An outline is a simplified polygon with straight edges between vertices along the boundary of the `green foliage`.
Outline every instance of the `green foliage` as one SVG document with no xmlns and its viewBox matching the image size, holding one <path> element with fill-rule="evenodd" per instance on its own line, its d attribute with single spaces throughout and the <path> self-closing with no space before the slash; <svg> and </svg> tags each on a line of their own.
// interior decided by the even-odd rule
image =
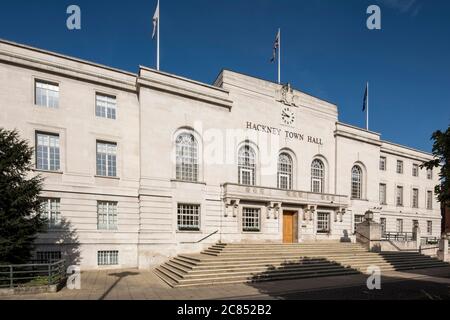
<svg viewBox="0 0 450 320">
<path fill-rule="evenodd" d="M 425 163 L 421 165 L 421 169 L 422 168 L 432 169 L 440 167 L 440 171 L 439 175 L 440 179 L 440 185 L 435 186 L 435 193 L 439 201 L 446 206 L 450 206 L 450 125 L 445 132 L 440 131 L 436 131 L 432 136 L 432 140 L 434 140 L 433 150 L 432 152 L 435 158 L 434 160 Z"/>
<path fill-rule="evenodd" d="M 42 178 L 38 176 L 33 178 L 32 168 L 33 150 L 25 140 L 21 140 L 17 131 L 10 131 L 0 128 L 0 264 L 5 263 L 16 264 L 25 263 L 29 261 L 33 248 L 33 244 L 39 232 L 45 231 L 45 219 L 42 218 L 39 213 L 40 202 L 38 197 L 42 188 Z"/>
</svg>

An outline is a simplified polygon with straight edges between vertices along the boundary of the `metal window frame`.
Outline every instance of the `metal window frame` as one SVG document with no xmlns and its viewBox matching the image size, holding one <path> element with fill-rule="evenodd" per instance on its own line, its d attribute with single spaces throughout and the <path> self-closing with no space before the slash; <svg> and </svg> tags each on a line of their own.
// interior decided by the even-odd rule
<svg viewBox="0 0 450 320">
<path fill-rule="evenodd" d="M 185 203 L 177 203 L 177 225 L 178 231 L 201 231 L 201 204 Z M 187 224 L 190 220 L 193 224 Z M 197 224 L 194 223 L 196 220 Z M 180 219 L 181 221 L 183 223 L 180 223 Z"/>
<path fill-rule="evenodd" d="M 252 207 L 243 207 L 242 210 L 242 231 L 245 232 L 261 232 L 261 217 L 262 217 L 260 208 Z"/>
</svg>

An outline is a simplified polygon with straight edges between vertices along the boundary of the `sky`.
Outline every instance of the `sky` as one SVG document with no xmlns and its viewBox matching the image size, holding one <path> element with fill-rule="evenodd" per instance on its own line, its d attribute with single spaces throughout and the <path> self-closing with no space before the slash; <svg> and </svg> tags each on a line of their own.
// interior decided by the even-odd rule
<svg viewBox="0 0 450 320">
<path fill-rule="evenodd" d="M 446 130 L 450 122 L 450 1 L 445 0 L 190 0 L 161 0 L 161 70 L 211 84 L 222 69 L 228 69 L 272 81 L 277 81 L 277 65 L 270 63 L 273 45 L 278 27 L 282 29 L 282 83 L 290 83 L 294 88 L 339 105 L 339 121 L 365 129 L 365 115 L 362 110 L 365 82 L 370 82 L 370 130 L 382 134 L 382 139 L 430 152 L 432 148 L 431 134 L 437 130 Z M 152 19 L 157 0 L 108 1 L 104 0 L 50 0 L 30 1 L 2 1 L 0 8 L 0 38 L 68 55 L 136 73 L 139 65 L 155 68 L 156 62 L 156 42 L 152 40 Z M 81 8 L 81 30 L 69 31 L 66 26 L 67 7 L 74 4 Z M 369 30 L 366 25 L 368 5 L 378 5 L 381 10 L 381 30 Z"/>
</svg>

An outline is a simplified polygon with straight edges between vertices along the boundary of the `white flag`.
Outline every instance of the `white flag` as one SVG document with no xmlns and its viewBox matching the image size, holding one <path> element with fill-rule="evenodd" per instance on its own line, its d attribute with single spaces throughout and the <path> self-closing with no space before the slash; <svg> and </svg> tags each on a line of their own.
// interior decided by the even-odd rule
<svg viewBox="0 0 450 320">
<path fill-rule="evenodd" d="M 158 25 L 159 20 L 160 16 L 159 4 L 159 0 L 158 1 L 155 13 L 153 19 L 153 30 L 152 39 L 154 39 Z"/>
</svg>

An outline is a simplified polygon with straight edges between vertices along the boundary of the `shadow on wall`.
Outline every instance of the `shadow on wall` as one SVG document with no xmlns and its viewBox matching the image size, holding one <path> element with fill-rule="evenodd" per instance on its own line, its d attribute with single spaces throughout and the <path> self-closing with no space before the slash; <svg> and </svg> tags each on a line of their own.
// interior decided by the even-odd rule
<svg viewBox="0 0 450 320">
<path fill-rule="evenodd" d="M 45 241 L 39 242 L 37 246 L 38 251 L 40 251 L 39 246 L 42 245 L 50 248 L 54 248 L 55 251 L 61 251 L 61 258 L 65 260 L 67 266 L 72 265 L 79 265 L 81 261 L 80 244 L 78 239 L 77 230 L 73 228 L 71 222 L 65 219 L 62 219 L 60 225 L 56 228 L 49 229 L 45 235 Z"/>
</svg>

